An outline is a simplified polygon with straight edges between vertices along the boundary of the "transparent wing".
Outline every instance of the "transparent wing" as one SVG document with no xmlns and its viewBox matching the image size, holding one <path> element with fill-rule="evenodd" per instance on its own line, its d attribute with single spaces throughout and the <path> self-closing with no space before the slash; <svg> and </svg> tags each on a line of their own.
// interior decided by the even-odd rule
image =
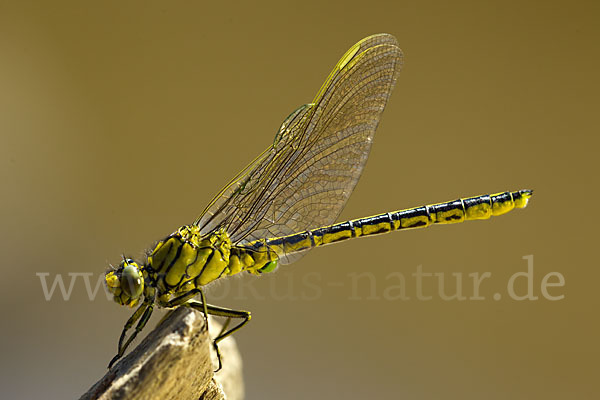
<svg viewBox="0 0 600 400">
<path fill-rule="evenodd" d="M 290 114 L 282 124 L 276 135 L 272 146 L 268 148 L 226 185 L 213 199 L 194 223 L 200 227 L 202 232 L 208 232 L 222 226 L 228 227 L 228 232 L 232 233 L 231 229 L 236 226 L 235 221 L 240 223 L 243 215 L 249 213 L 252 206 L 257 206 L 257 192 L 263 188 L 266 180 L 270 177 L 268 171 L 275 167 L 277 158 L 290 151 L 291 142 L 295 138 L 289 133 L 298 132 L 297 125 L 303 121 L 304 117 L 313 105 L 307 104 L 300 107 Z"/>
<path fill-rule="evenodd" d="M 337 219 L 359 178 L 368 156 L 374 134 L 402 64 L 402 54 L 394 37 L 385 33 L 365 38 L 353 46 L 340 60 L 319 91 L 313 102 L 297 109 L 285 120 L 277 134 L 273 144 L 247 167 L 216 196 L 196 222 L 204 232 L 223 226 L 227 229 L 233 242 L 238 244 L 263 238 L 283 236 L 331 224 Z M 288 255 L 280 253 L 281 263 L 289 263 L 298 258 L 300 254 Z"/>
</svg>

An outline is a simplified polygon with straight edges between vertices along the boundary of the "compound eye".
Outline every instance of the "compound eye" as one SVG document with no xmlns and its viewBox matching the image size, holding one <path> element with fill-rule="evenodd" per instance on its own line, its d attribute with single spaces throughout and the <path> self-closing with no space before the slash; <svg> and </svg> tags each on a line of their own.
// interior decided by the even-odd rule
<svg viewBox="0 0 600 400">
<path fill-rule="evenodd" d="M 133 299 L 139 298 L 142 293 L 143 289 L 143 283 L 142 276 L 140 272 L 135 265 L 129 264 L 125 265 L 121 274 L 121 289 L 128 295 Z"/>
</svg>

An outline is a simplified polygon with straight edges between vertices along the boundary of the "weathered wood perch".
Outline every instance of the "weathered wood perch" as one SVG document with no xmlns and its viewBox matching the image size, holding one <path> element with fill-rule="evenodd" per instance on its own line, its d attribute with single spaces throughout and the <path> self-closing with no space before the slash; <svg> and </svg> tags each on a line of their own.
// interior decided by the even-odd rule
<svg viewBox="0 0 600 400">
<path fill-rule="evenodd" d="M 216 357 L 212 348 L 212 342 L 206 330 L 204 318 L 201 313 L 184 307 L 180 307 L 169 315 L 129 354 L 120 361 L 82 396 L 80 400 L 103 399 L 117 399 L 122 400 L 139 399 L 218 400 L 216 399 L 242 400 L 244 395 L 241 358 L 234 340 L 230 337 L 220 342 L 219 347 L 222 354 L 223 368 L 215 374 Z M 211 321 L 209 325 L 210 333 L 214 335 L 220 331 L 220 327 Z"/>
</svg>

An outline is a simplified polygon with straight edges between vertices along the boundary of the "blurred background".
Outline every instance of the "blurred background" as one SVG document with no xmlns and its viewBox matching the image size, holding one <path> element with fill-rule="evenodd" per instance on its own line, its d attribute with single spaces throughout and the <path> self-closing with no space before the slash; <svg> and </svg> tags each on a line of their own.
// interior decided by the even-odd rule
<svg viewBox="0 0 600 400">
<path fill-rule="evenodd" d="M 536 193 L 529 207 L 489 221 L 391 234 L 317 249 L 294 264 L 262 278 L 247 276 L 213 285 L 208 294 L 213 303 L 253 311 L 253 321 L 235 336 L 244 359 L 247 399 L 361 398 L 533 399 L 598 398 L 598 263 L 596 257 L 598 137 L 599 5 L 594 1 L 499 2 L 310 1 L 294 2 L 105 1 L 0 1 L 0 202 L 2 330 L 0 384 L 5 399 L 77 398 L 105 373 L 130 310 L 108 301 L 99 280 L 109 263 L 118 264 L 122 253 L 140 260 L 146 249 L 182 224 L 191 223 L 220 188 L 270 143 L 281 122 L 293 109 L 311 100 L 334 65 L 351 44 L 372 33 L 387 32 L 396 36 L 405 54 L 405 66 L 381 121 L 367 167 L 340 220 L 491 192 L 532 188 Z M 538 299 L 515 300 L 507 288 L 512 276 L 531 267 L 531 275 L 515 279 L 515 294 Z M 420 300 L 414 274 L 418 271 L 442 274 L 424 279 Z M 470 274 L 485 275 L 477 297 Z M 465 300 L 446 298 L 457 291 L 457 278 Z M 69 296 L 63 296 L 56 279 L 62 279 Z M 559 284 L 565 284 L 542 291 L 544 281 Z"/>
</svg>

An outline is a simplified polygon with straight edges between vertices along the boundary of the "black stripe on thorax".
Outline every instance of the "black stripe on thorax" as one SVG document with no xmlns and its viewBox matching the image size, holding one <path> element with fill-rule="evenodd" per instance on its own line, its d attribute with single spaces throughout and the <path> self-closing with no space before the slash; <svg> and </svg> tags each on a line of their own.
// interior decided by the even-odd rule
<svg viewBox="0 0 600 400">
<path fill-rule="evenodd" d="M 169 265 L 164 273 L 165 277 L 165 279 L 167 275 L 169 275 L 170 270 L 180 257 L 181 253 L 184 244 L 185 243 L 180 241 L 179 246 L 173 259 L 169 264 Z M 170 286 L 166 281 L 166 279 L 165 280 L 165 284 L 166 286 Z M 176 287 L 178 285 L 176 285 L 172 287 Z M 181 282 L 181 278 L 180 280 L 179 284 Z"/>
<path fill-rule="evenodd" d="M 215 252 L 214 248 L 213 250 L 207 258 L 198 276 L 199 278 L 203 274 L 207 266 L 210 262 L 215 253 Z"/>
<path fill-rule="evenodd" d="M 164 264 L 166 260 L 166 257 L 163 257 L 160 264 L 156 270 L 157 271 L 161 271 Z M 168 255 L 170 252 L 172 248 L 173 244 L 173 242 L 169 242 L 169 246 L 167 251 L 166 254 Z M 168 242 L 168 239 L 167 240 Z"/>
<path fill-rule="evenodd" d="M 199 249 L 195 249 L 195 255 L 194 260 L 187 264 L 185 268 L 185 275 L 189 277 L 191 277 L 188 272 L 188 268 L 194 264 L 195 264 L 198 258 L 199 254 Z"/>
</svg>

